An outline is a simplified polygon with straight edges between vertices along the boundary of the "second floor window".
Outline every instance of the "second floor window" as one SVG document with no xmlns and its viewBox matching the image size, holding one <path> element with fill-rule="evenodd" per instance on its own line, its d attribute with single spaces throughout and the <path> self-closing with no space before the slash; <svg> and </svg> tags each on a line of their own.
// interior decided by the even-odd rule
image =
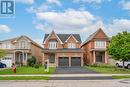
<svg viewBox="0 0 130 87">
<path fill-rule="evenodd" d="M 10 49 L 11 47 L 11 43 L 9 42 L 5 42 L 1 44 L 3 45 L 1 47 L 5 49 Z"/>
<path fill-rule="evenodd" d="M 25 41 L 21 41 L 20 44 L 20 48 L 26 48 L 26 42 Z"/>
<path fill-rule="evenodd" d="M 68 48 L 76 48 L 76 44 L 74 43 L 68 43 Z"/>
<path fill-rule="evenodd" d="M 106 41 L 95 41 L 95 48 L 106 48 Z"/>
<path fill-rule="evenodd" d="M 49 42 L 49 49 L 56 49 L 57 43 L 58 42 Z"/>
</svg>

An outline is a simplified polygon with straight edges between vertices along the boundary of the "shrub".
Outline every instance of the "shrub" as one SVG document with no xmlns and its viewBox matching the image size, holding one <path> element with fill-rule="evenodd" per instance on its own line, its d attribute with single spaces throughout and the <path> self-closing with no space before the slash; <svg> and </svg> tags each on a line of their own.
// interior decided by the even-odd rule
<svg viewBox="0 0 130 87">
<path fill-rule="evenodd" d="M 37 69 L 40 67 L 38 66 L 40 65 L 36 64 L 33 66 Z"/>
<path fill-rule="evenodd" d="M 33 67 L 36 62 L 36 59 L 33 55 L 32 58 L 28 58 L 27 62 L 28 66 L 32 66 Z"/>
</svg>

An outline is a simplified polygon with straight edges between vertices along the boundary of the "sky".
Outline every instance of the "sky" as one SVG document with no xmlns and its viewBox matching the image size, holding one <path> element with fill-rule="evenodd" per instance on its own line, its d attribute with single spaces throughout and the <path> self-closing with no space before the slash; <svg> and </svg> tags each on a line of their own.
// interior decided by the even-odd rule
<svg viewBox="0 0 130 87">
<path fill-rule="evenodd" d="M 93 33 L 100 28 L 102 28 L 106 34 L 110 37 L 117 34 L 119 32 L 126 31 L 130 32 L 130 0 L 15 0 L 15 17 L 11 18 L 0 18 L 0 40 L 8 39 L 22 35 L 24 35 L 28 36 L 38 43 L 41 44 L 43 40 L 45 33 L 49 33 L 53 30 L 57 33 L 77 33 L 81 35 L 81 38 L 83 42 L 89 35 Z"/>
</svg>

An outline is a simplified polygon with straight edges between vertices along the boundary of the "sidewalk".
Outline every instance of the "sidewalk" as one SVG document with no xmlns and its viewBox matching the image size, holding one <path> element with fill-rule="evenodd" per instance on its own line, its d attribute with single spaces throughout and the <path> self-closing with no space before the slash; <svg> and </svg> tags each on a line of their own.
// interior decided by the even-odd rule
<svg viewBox="0 0 130 87">
<path fill-rule="evenodd" d="M 41 75 L 43 74 L 40 74 L 36 75 L 0 75 L 1 76 L 41 76 L 54 77 L 100 77 L 98 76 L 102 77 L 115 76 L 125 76 L 130 75 L 130 74 L 50 74 L 52 75 L 48 74 L 45 74 Z"/>
</svg>

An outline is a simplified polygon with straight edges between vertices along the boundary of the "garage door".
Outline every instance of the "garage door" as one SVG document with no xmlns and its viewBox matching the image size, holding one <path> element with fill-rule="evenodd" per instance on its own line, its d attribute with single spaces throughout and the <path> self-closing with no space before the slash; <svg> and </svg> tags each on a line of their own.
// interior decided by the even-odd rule
<svg viewBox="0 0 130 87">
<path fill-rule="evenodd" d="M 58 66 L 61 67 L 68 67 L 69 65 L 69 57 L 59 57 L 59 58 L 58 62 L 59 60 Z"/>
<path fill-rule="evenodd" d="M 81 58 L 79 57 L 71 57 L 71 66 L 81 66 Z"/>
<path fill-rule="evenodd" d="M 12 58 L 11 58 L 5 57 L 7 58 L 4 58 L 0 61 L 3 63 L 7 65 L 7 67 L 11 67 L 12 65 Z"/>
</svg>

